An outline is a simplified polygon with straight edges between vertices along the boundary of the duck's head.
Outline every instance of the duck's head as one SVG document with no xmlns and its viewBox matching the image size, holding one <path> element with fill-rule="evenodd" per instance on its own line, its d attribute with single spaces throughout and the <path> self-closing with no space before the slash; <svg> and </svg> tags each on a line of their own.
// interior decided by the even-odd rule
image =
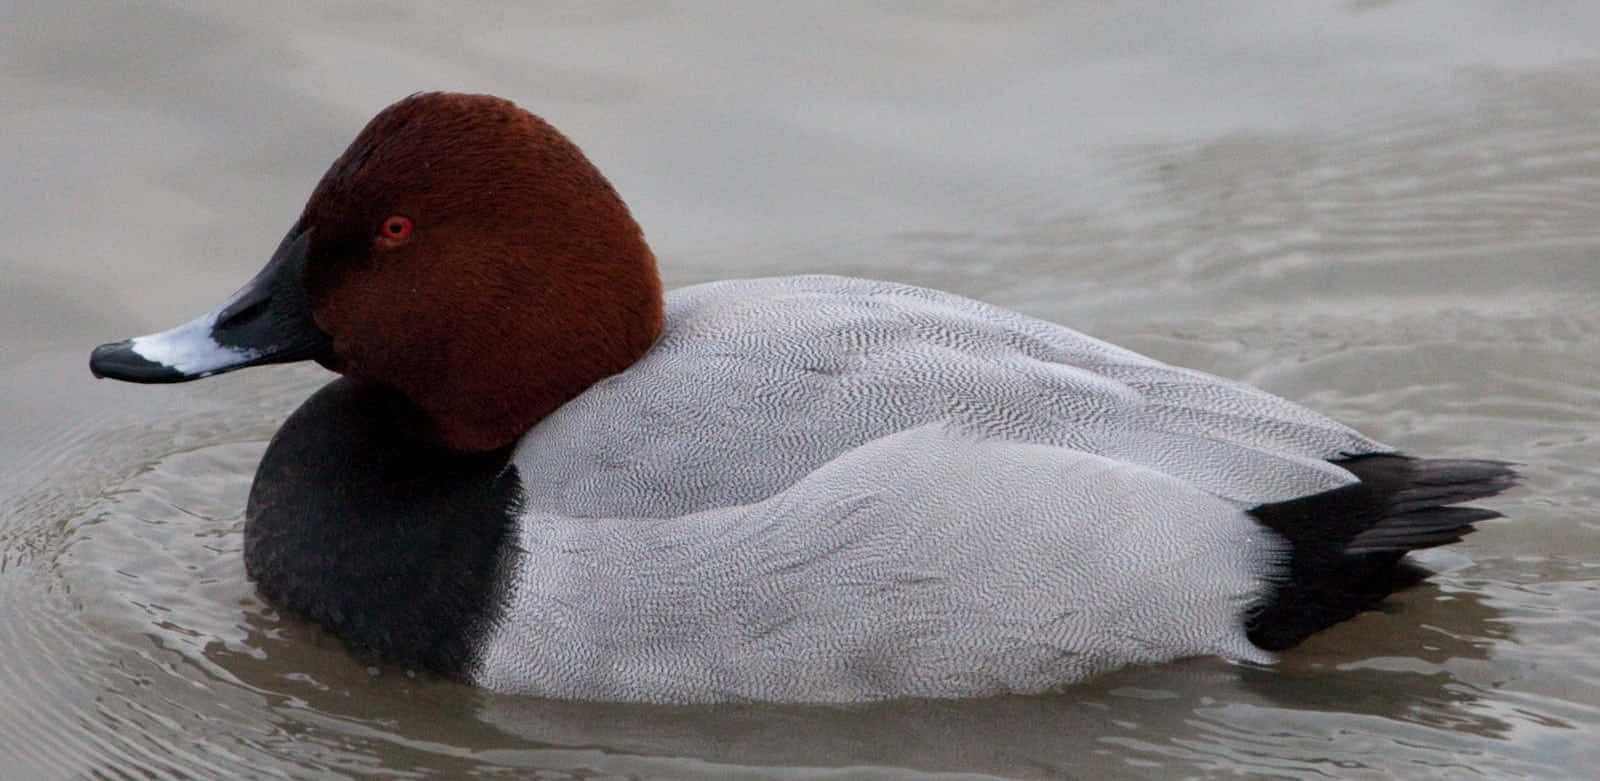
<svg viewBox="0 0 1600 781">
<path fill-rule="evenodd" d="M 620 197 L 578 148 L 547 123 L 507 101 L 491 96 L 431 93 L 411 96 L 378 113 L 330 168 L 264 269 L 217 309 L 172 330 L 96 347 L 89 362 L 94 375 L 144 383 L 182 382 L 249 366 L 311 359 L 342 374 L 391 386 L 414 404 L 419 434 L 454 450 L 481 451 L 504 447 L 559 405 L 636 361 L 659 335 L 662 321 L 661 288 L 651 251 Z"/>
</svg>

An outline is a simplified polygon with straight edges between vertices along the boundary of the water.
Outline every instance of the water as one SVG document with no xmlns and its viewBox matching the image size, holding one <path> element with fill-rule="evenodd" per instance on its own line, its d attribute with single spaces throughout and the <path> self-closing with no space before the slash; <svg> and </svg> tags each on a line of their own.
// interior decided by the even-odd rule
<svg viewBox="0 0 1600 781">
<path fill-rule="evenodd" d="M 1600 773 L 1600 475 L 1600 6 L 1439 1 L 1283 4 L 901 4 L 879 9 L 702 8 L 576 3 L 529 9 L 463 2 L 405 11 L 370 3 L 214 6 L 13 3 L 0 7 L 0 182 L 0 674 L 0 778 L 161 776 L 924 777 L 958 774 L 1016 777 L 1579 777 Z M 321 172 L 370 114 L 403 94 L 432 87 L 498 92 L 536 110 L 580 142 L 634 206 L 671 282 L 818 270 L 940 286 L 1059 321 L 1169 360 L 1257 383 L 1419 454 L 1501 457 L 1525 463 L 1526 486 L 1487 503 L 1509 516 L 1427 561 L 1442 572 L 1428 584 L 1311 641 L 1268 670 L 1204 659 L 1123 671 L 1053 696 L 847 708 L 593 706 L 490 695 L 354 658 L 335 640 L 260 601 L 239 561 L 242 506 L 255 462 L 279 420 L 327 376 L 307 366 L 251 370 L 188 386 L 149 388 L 91 381 L 84 360 L 94 343 L 166 327 L 210 307 L 262 264 Z"/>
</svg>

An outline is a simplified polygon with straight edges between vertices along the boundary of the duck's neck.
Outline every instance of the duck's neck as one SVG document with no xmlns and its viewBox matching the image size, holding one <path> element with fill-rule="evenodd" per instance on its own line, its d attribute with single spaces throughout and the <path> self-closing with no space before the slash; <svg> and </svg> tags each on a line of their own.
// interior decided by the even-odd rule
<svg viewBox="0 0 1600 781">
<path fill-rule="evenodd" d="M 394 355 L 381 372 L 366 373 L 401 391 L 422 417 L 415 431 L 449 449 L 466 453 L 491 451 L 510 445 L 535 424 L 598 381 L 629 368 L 649 350 L 663 331 L 663 294 L 652 256 L 640 236 L 627 261 L 599 263 L 586 275 L 578 262 L 493 290 L 464 290 L 458 295 L 440 292 L 472 313 L 445 337 L 424 347 L 428 354 Z"/>
<path fill-rule="evenodd" d="M 477 643 L 492 621 L 500 559 L 506 550 L 521 492 L 515 470 L 507 468 L 509 449 L 467 454 L 443 449 L 395 425 L 395 415 L 411 404 L 392 388 L 345 377 L 328 384 L 305 402 L 277 432 L 257 471 L 248 502 L 244 554 L 248 574 L 267 599 L 338 634 L 353 646 L 411 665 L 459 678 L 470 672 Z"/>
</svg>

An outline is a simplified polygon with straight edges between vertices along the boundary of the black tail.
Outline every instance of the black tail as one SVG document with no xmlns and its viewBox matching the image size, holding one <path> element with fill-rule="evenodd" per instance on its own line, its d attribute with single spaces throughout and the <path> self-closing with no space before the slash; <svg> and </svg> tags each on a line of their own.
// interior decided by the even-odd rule
<svg viewBox="0 0 1600 781">
<path fill-rule="evenodd" d="M 1286 576 L 1247 618 L 1248 637 L 1266 651 L 1292 647 L 1312 634 L 1373 607 L 1394 591 L 1413 585 L 1429 573 L 1401 561 L 1407 552 L 1456 542 L 1473 530 L 1473 523 L 1501 515 L 1481 508 L 1447 506 L 1496 494 L 1516 483 L 1516 474 L 1505 462 L 1472 460 L 1426 460 L 1397 455 L 1362 455 L 1334 462 L 1357 476 L 1361 482 L 1294 500 L 1257 506 L 1249 512 L 1259 521 L 1288 540 L 1291 548 Z"/>
</svg>

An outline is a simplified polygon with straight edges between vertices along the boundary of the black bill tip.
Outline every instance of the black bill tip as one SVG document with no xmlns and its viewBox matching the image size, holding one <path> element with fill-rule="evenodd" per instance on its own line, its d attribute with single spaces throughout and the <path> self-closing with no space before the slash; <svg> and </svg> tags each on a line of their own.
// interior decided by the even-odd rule
<svg viewBox="0 0 1600 781">
<path fill-rule="evenodd" d="M 93 349 L 89 362 L 91 373 L 98 378 L 107 378 L 138 383 L 170 383 L 181 382 L 196 378 L 159 362 L 152 361 L 138 354 L 133 347 L 133 340 L 124 340 L 119 342 L 103 344 Z"/>
</svg>

